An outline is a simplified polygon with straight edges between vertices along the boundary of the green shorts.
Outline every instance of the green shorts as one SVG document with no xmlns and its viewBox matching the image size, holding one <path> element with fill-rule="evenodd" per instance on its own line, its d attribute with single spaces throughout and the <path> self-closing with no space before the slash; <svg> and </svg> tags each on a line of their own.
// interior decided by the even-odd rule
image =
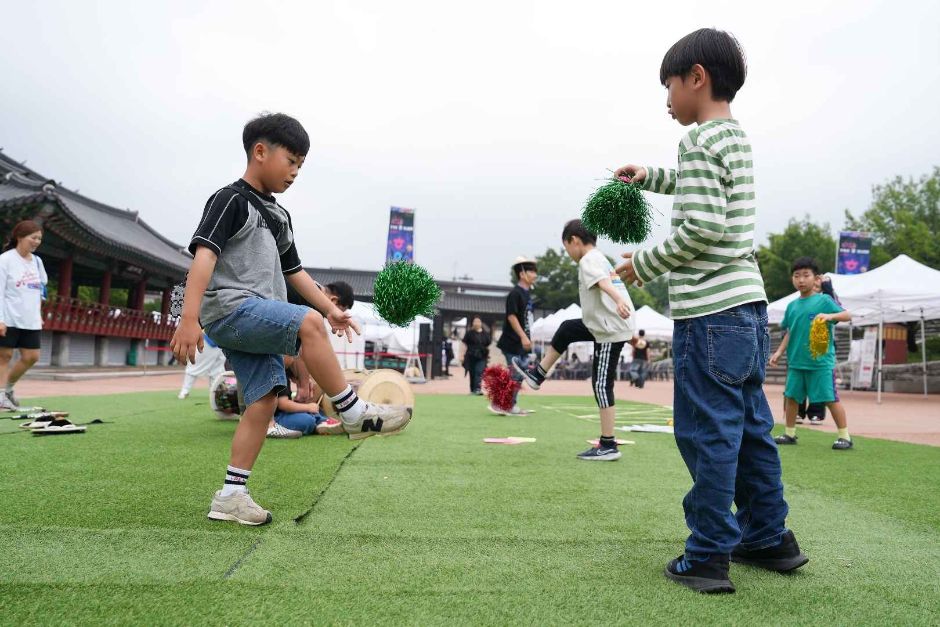
<svg viewBox="0 0 940 627">
<path fill-rule="evenodd" d="M 835 383 L 835 374 L 833 369 L 806 370 L 789 368 L 787 372 L 785 391 L 785 396 L 801 404 L 808 397 L 810 403 L 829 403 L 839 401 Z"/>
</svg>

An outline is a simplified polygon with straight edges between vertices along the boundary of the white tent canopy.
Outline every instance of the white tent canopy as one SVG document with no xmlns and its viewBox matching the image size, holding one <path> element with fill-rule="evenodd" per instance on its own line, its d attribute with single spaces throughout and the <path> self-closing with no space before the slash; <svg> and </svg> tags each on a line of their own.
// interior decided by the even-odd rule
<svg viewBox="0 0 940 627">
<path fill-rule="evenodd" d="M 673 334 L 673 321 L 665 316 L 656 311 L 646 304 L 638 310 L 633 313 L 637 331 L 644 330 L 646 339 L 650 339 L 671 341 Z"/>
<path fill-rule="evenodd" d="M 534 322 L 531 331 L 531 338 L 533 341 L 544 342 L 549 342 L 560 325 L 566 320 L 580 318 L 582 314 L 580 306 L 575 303 L 573 303 L 567 307 Z"/>
<path fill-rule="evenodd" d="M 917 321 L 940 318 L 940 272 L 916 261 L 905 255 L 901 255 L 886 264 L 863 274 L 849 275 L 829 274 L 833 287 L 843 306 L 853 314 L 853 326 L 863 326 L 885 323 Z M 787 305 L 799 296 L 797 292 L 769 304 L 768 316 L 771 323 L 779 323 L 782 319 Z"/>
<path fill-rule="evenodd" d="M 355 338 L 362 342 L 362 347 L 352 348 L 344 344 L 343 352 L 364 351 L 364 342 L 368 341 L 384 345 L 389 352 L 400 354 L 414 354 L 418 352 L 418 329 L 420 324 L 432 324 L 431 319 L 420 315 L 407 327 L 394 327 L 380 317 L 371 303 L 356 301 L 351 309 L 352 317 L 360 324 L 362 331 L 361 338 Z M 334 342 L 334 349 L 340 344 Z M 347 340 L 340 338 L 343 343 Z"/>
</svg>

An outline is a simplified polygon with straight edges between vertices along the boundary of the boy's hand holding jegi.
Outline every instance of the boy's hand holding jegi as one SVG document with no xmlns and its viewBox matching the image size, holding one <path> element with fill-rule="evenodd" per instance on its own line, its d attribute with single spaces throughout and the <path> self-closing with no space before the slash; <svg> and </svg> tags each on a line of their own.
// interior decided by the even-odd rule
<svg viewBox="0 0 940 627">
<path fill-rule="evenodd" d="M 639 183 L 645 180 L 647 176 L 647 172 L 646 167 L 630 164 L 618 168 L 615 172 L 615 177 L 625 182 L 634 183 Z"/>
</svg>

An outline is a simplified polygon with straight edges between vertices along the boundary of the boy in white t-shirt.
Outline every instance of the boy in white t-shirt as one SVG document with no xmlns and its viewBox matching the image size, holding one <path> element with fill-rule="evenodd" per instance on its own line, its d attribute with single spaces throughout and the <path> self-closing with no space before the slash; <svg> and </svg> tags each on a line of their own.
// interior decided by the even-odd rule
<svg viewBox="0 0 940 627">
<path fill-rule="evenodd" d="M 549 348 L 540 363 L 527 367 L 514 357 L 513 366 L 531 388 L 538 390 L 550 369 L 572 342 L 594 341 L 594 358 L 592 370 L 592 382 L 595 398 L 600 409 L 601 435 L 598 446 L 578 454 L 579 459 L 591 461 L 613 461 L 622 457 L 614 438 L 615 414 L 613 390 L 620 353 L 625 343 L 633 341 L 635 326 L 630 317 L 633 306 L 625 285 L 615 273 L 613 267 L 605 255 L 595 248 L 596 236 L 589 232 L 578 219 L 567 222 L 561 237 L 567 254 L 579 265 L 579 292 L 583 318 L 563 322 L 554 335 Z"/>
</svg>

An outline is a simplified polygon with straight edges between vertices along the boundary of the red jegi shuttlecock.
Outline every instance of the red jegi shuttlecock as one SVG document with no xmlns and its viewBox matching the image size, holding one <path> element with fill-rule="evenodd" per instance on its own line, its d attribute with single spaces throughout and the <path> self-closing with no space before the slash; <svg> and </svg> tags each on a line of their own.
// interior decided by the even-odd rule
<svg viewBox="0 0 940 627">
<path fill-rule="evenodd" d="M 513 380 L 509 368 L 499 365 L 487 367 L 483 373 L 482 386 L 493 407 L 505 411 L 510 411 L 514 403 L 514 397 L 520 386 L 520 382 Z"/>
</svg>

